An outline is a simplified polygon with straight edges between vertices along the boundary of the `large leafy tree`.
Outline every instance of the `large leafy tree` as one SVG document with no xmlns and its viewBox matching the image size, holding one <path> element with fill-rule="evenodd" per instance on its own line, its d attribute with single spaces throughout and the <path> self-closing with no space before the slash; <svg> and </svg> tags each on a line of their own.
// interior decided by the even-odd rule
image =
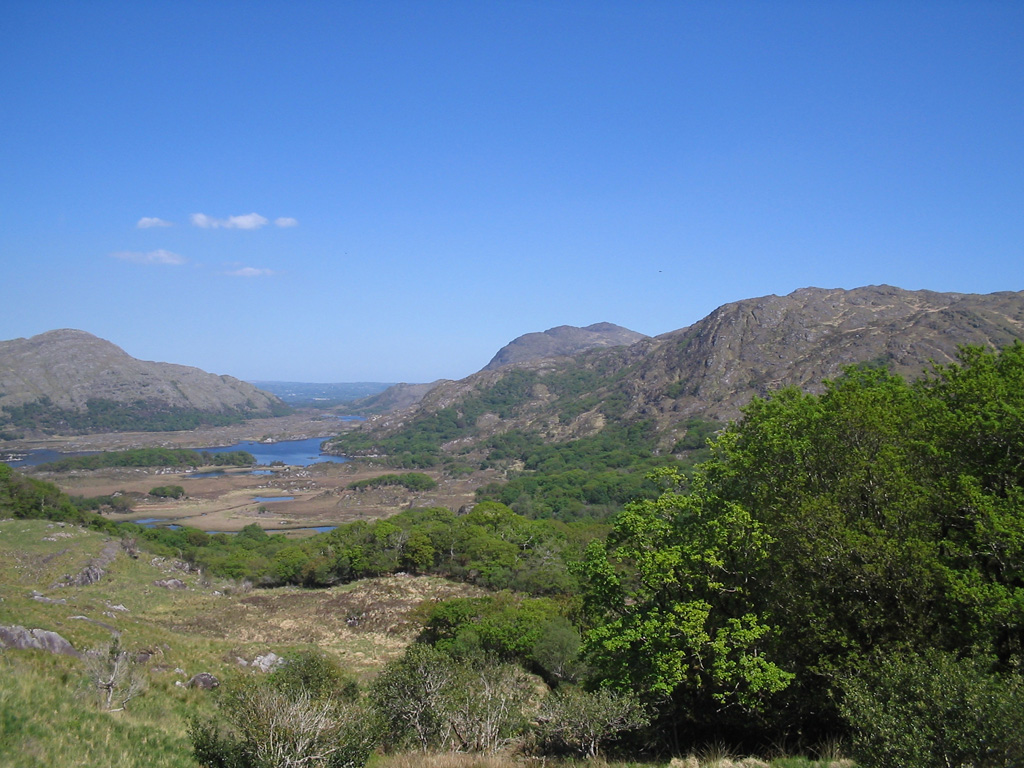
<svg viewBox="0 0 1024 768">
<path fill-rule="evenodd" d="M 785 687 L 791 677 L 762 653 L 772 629 L 764 615 L 750 609 L 749 580 L 756 565 L 766 557 L 770 536 L 743 506 L 721 497 L 706 469 L 698 472 L 688 495 L 678 490 L 683 478 L 669 469 L 658 473 L 670 486 L 658 499 L 633 502 L 616 518 L 615 528 L 607 543 L 596 542 L 589 547 L 582 569 L 586 582 L 585 606 L 595 622 L 586 635 L 585 651 L 606 687 L 637 691 L 648 702 L 663 704 L 692 717 L 699 711 L 719 718 L 725 708 L 740 707 L 748 713 L 758 708 L 768 695 Z"/>
<path fill-rule="evenodd" d="M 773 729 L 802 734 L 841 727 L 836 702 L 847 682 L 864 674 L 878 653 L 904 653 L 928 649 L 993 660 L 993 672 L 1008 672 L 1024 638 L 1024 345 L 1016 344 L 1000 352 L 966 348 L 956 364 L 935 368 L 931 375 L 912 384 L 879 370 L 852 369 L 816 396 L 789 389 L 748 405 L 743 418 L 720 435 L 685 493 L 673 483 L 657 500 L 632 503 L 615 521 L 615 530 L 605 546 L 592 546 L 584 566 L 588 602 L 594 621 L 584 644 L 606 685 L 636 688 L 648 698 L 670 702 L 683 720 L 720 719 L 722 707 L 751 713 L 773 693 Z"/>
</svg>

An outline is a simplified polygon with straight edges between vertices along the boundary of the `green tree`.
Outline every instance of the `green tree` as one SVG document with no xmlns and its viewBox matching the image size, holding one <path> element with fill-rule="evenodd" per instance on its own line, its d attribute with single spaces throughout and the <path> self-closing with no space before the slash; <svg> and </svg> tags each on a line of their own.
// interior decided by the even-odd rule
<svg viewBox="0 0 1024 768">
<path fill-rule="evenodd" d="M 764 649 L 772 628 L 765 618 L 747 608 L 747 583 L 753 567 L 766 557 L 769 536 L 744 508 L 716 495 L 711 482 L 699 472 L 688 496 L 678 491 L 682 478 L 672 470 L 663 470 L 659 476 L 671 486 L 658 499 L 633 502 L 616 518 L 614 531 L 606 544 L 595 542 L 588 549 L 583 568 L 586 583 L 585 604 L 595 623 L 585 635 L 586 654 L 605 684 L 619 690 L 634 690 L 649 702 L 673 699 L 690 714 L 701 708 L 714 712 L 733 705 L 751 711 L 763 704 L 766 696 L 785 687 L 793 676 L 768 659 Z"/>
</svg>

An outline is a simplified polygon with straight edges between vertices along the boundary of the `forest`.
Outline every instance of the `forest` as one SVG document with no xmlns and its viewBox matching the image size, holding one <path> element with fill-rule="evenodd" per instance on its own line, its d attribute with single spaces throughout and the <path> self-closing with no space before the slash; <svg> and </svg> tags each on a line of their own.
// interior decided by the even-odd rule
<svg viewBox="0 0 1024 768">
<path fill-rule="evenodd" d="M 1011 766 L 1024 760 L 1024 475 L 1024 345 L 1017 343 L 1000 351 L 964 347 L 957 363 L 938 367 L 912 383 L 879 369 L 851 368 L 816 395 L 789 388 L 749 403 L 742 418 L 709 437 L 706 458 L 692 469 L 660 461 L 648 468 L 639 492 L 605 520 L 526 516 L 501 501 L 502 488 L 485 489 L 482 501 L 464 515 L 443 508 L 409 510 L 375 523 L 357 522 L 297 542 L 250 525 L 236 536 L 118 526 L 73 504 L 54 488 L 0 467 L 0 506 L 18 516 L 73 520 L 144 541 L 154 552 L 174 553 L 206 569 L 263 585 L 292 584 L 315 588 L 387 573 L 435 574 L 485 587 L 489 596 L 437 604 L 425 618 L 421 640 L 383 672 L 368 696 L 390 702 L 425 668 L 455 671 L 474 670 L 476 684 L 520 690 L 519 673 L 539 674 L 552 693 L 547 706 L 593 706 L 591 721 L 608 720 L 596 744 L 628 753 L 683 754 L 695 744 L 724 740 L 756 750 L 774 744 L 840 741 L 861 766 Z M 466 748 L 448 697 L 422 699 L 416 712 L 377 707 L 386 720 L 384 747 Z M 249 748 L 231 717 L 217 725 L 197 724 L 194 742 L 210 764 Z M 547 748 L 584 754 L 590 750 L 554 727 L 571 719 L 565 712 L 548 716 Z M 559 453 L 533 445 L 540 466 Z M 588 467 L 599 475 L 609 469 L 605 458 Z"/>
</svg>

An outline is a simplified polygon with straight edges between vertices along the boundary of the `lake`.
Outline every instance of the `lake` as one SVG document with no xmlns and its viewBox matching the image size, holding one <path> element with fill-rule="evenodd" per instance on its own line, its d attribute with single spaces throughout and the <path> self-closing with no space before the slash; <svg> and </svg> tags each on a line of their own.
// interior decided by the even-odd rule
<svg viewBox="0 0 1024 768">
<path fill-rule="evenodd" d="M 311 464 L 322 462 L 344 463 L 348 461 L 346 457 L 326 455 L 320 452 L 320 445 L 329 438 L 318 437 L 301 440 L 285 440 L 269 443 L 246 441 L 230 446 L 198 449 L 210 453 L 221 453 L 237 451 L 246 451 L 252 454 L 260 465 L 269 465 L 276 461 L 293 466 L 307 466 Z"/>
<path fill-rule="evenodd" d="M 255 441 L 245 441 L 229 446 L 195 449 L 209 453 L 221 453 L 237 451 L 247 451 L 255 457 L 258 464 L 268 465 L 278 461 L 291 466 L 307 466 L 311 464 L 322 462 L 343 463 L 349 461 L 345 457 L 328 455 L 320 453 L 320 446 L 327 438 L 318 437 L 301 440 L 285 440 L 267 443 Z M 14 468 L 34 466 L 69 456 L 86 455 L 82 453 L 62 453 L 46 449 L 40 449 L 27 452 L 9 460 L 4 457 L 7 463 Z"/>
</svg>

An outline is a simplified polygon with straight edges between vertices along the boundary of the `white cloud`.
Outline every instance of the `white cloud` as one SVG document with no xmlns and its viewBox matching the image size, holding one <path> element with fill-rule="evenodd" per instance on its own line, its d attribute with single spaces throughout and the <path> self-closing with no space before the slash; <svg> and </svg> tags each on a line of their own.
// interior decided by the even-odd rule
<svg viewBox="0 0 1024 768">
<path fill-rule="evenodd" d="M 247 277 L 254 277 L 269 276 L 275 274 L 274 270 L 264 268 L 245 267 L 223 273 L 230 276 Z"/>
<path fill-rule="evenodd" d="M 115 258 L 135 263 L 144 264 L 182 265 L 187 261 L 184 257 L 166 250 L 160 249 L 155 251 L 145 252 L 124 251 L 110 254 Z"/>
<path fill-rule="evenodd" d="M 251 213 L 246 215 L 229 217 L 226 224 L 224 226 L 228 228 L 249 229 L 258 229 L 264 226 L 268 223 L 268 219 L 256 213 Z"/>
<path fill-rule="evenodd" d="M 136 226 L 140 229 L 158 227 L 167 227 L 174 226 L 172 222 L 164 220 L 158 217 L 143 217 L 138 222 Z"/>
<path fill-rule="evenodd" d="M 275 225 L 282 228 L 289 227 L 294 227 L 299 225 L 297 219 L 290 217 L 280 217 L 274 220 Z"/>
<path fill-rule="evenodd" d="M 216 219 L 201 213 L 193 213 L 190 218 L 193 225 L 202 228 L 255 229 L 261 228 L 268 223 L 268 219 L 256 213 L 236 216 L 231 216 L 226 219 Z"/>
</svg>

